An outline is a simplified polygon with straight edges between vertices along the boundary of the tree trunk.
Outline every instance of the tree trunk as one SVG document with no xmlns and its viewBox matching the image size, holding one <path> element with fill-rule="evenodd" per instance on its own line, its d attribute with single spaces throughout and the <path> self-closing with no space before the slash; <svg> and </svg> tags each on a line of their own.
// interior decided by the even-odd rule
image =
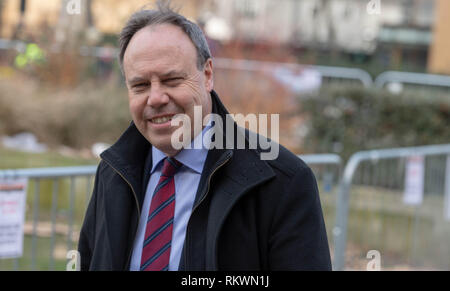
<svg viewBox="0 0 450 291">
<path fill-rule="evenodd" d="M 4 37 L 3 36 L 3 12 L 4 4 L 4 0 L 0 0 L 0 38 Z"/>
<path fill-rule="evenodd" d="M 335 60 L 337 56 L 338 51 L 336 46 L 336 42 L 335 40 L 336 36 L 334 22 L 332 12 L 332 0 L 322 0 L 322 8 L 324 11 L 326 16 L 328 28 L 328 45 L 332 61 L 333 60 Z"/>
<path fill-rule="evenodd" d="M 90 27 L 95 27 L 95 22 L 94 17 L 92 11 L 92 6 L 93 0 L 86 0 L 86 13 L 87 17 L 86 22 L 87 20 L 87 26 Z"/>
</svg>

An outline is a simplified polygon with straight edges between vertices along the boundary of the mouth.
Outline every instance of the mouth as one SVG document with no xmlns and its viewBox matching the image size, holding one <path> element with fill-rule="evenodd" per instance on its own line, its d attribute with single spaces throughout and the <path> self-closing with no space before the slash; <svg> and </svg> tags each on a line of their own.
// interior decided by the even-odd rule
<svg viewBox="0 0 450 291">
<path fill-rule="evenodd" d="M 158 117 L 150 119 L 150 122 L 157 124 L 163 124 L 168 122 L 172 120 L 172 116 L 165 116 L 163 117 Z"/>
<path fill-rule="evenodd" d="M 170 123 L 174 116 L 173 114 L 169 115 L 166 115 L 154 117 L 150 119 L 148 119 L 149 122 L 155 125 L 163 125 L 170 124 Z"/>
</svg>

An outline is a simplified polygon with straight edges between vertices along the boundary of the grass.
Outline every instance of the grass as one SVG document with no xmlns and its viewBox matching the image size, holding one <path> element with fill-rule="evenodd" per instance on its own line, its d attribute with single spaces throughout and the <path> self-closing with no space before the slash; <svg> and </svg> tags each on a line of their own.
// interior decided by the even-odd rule
<svg viewBox="0 0 450 291">
<path fill-rule="evenodd" d="M 89 159 L 77 157 L 70 157 L 64 156 L 60 154 L 52 152 L 42 153 L 30 153 L 8 149 L 2 148 L 0 146 L 0 169 L 34 168 L 39 167 L 62 167 L 69 166 L 90 165 L 94 165 L 98 163 L 98 160 L 94 159 Z"/>
<path fill-rule="evenodd" d="M 417 207 L 406 205 L 402 202 L 403 191 L 394 191 L 382 188 L 354 186 L 350 196 L 350 210 L 348 222 L 348 245 L 357 246 L 360 256 L 364 258 L 368 251 L 373 249 L 381 252 L 384 268 L 395 268 L 400 265 L 421 269 L 435 269 L 448 270 L 450 266 L 450 246 L 448 242 L 450 238 L 450 222 L 443 219 L 443 195 L 430 195 L 426 193 L 422 204 Z"/>
<path fill-rule="evenodd" d="M 444 196 L 440 195 L 425 193 L 423 203 L 418 207 L 403 204 L 403 190 L 393 190 L 381 187 L 374 187 L 353 185 L 350 194 L 350 207 L 348 219 L 346 259 L 346 269 L 355 270 L 365 270 L 366 266 L 369 261 L 366 257 L 368 250 L 377 250 L 381 252 L 382 270 L 450 270 L 450 221 L 445 221 L 443 214 L 444 206 L 443 200 Z M 333 229 L 336 217 L 336 198 L 338 187 L 334 187 L 332 192 L 328 193 L 324 191 L 322 182 L 319 178 L 318 183 L 321 201 L 331 251 L 333 254 Z"/>
<path fill-rule="evenodd" d="M 43 271 L 50 270 L 65 271 L 66 267 L 67 261 L 65 256 L 67 252 L 67 244 L 64 237 L 59 235 L 55 237 L 55 246 L 53 254 L 53 264 L 50 259 L 51 253 L 51 248 L 52 242 L 50 237 L 37 237 L 36 242 L 36 250 L 34 259 L 31 254 L 33 240 L 31 235 L 24 235 L 24 252 L 22 257 L 17 259 L 0 259 L 0 271 L 7 271 L 14 270 L 27 271 L 38 270 Z"/>
</svg>

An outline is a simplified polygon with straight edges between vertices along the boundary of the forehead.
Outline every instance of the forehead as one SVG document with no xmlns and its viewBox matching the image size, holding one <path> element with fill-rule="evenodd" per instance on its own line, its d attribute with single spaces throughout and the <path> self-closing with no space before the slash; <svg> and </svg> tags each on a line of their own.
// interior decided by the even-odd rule
<svg viewBox="0 0 450 291">
<path fill-rule="evenodd" d="M 197 56 L 195 46 L 187 35 L 183 32 L 181 28 L 171 24 L 159 24 L 152 26 L 148 26 L 137 31 L 130 41 L 124 55 L 124 61 L 123 61 L 125 72 L 130 71 L 134 71 L 168 69 L 179 69 L 183 66 L 190 65 L 196 65 Z"/>
</svg>

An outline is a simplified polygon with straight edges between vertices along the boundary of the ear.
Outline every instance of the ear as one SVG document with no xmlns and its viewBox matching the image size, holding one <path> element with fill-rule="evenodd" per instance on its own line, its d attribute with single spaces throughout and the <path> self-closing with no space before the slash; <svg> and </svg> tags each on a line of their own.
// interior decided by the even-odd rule
<svg viewBox="0 0 450 291">
<path fill-rule="evenodd" d="M 210 92 L 212 91 L 214 86 L 213 73 L 213 68 L 212 59 L 210 57 L 206 62 L 203 71 L 205 78 L 205 88 L 206 88 L 208 92 Z"/>
</svg>

